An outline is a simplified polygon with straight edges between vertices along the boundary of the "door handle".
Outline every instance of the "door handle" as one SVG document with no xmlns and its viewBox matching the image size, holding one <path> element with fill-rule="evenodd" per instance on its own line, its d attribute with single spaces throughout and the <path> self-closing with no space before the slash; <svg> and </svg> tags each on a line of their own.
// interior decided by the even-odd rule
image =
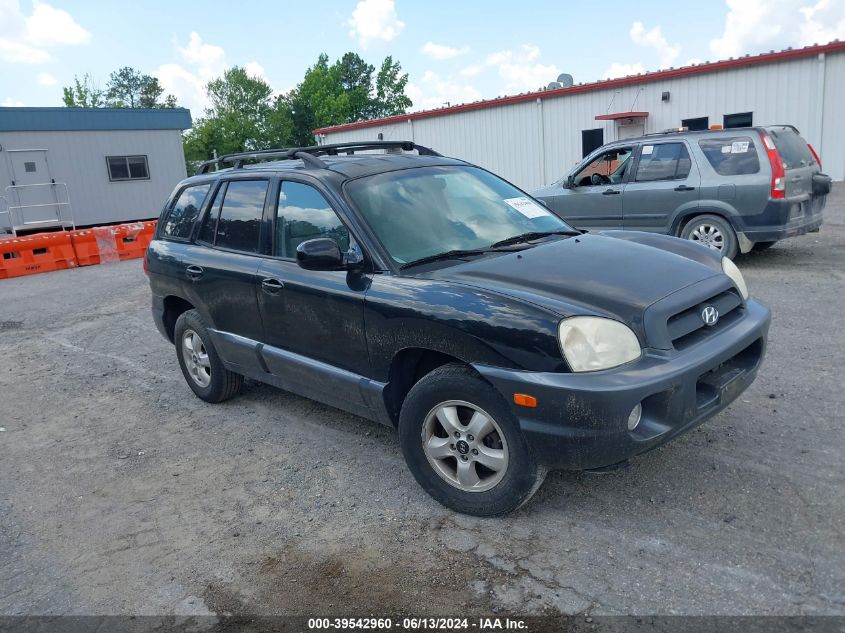
<svg viewBox="0 0 845 633">
<path fill-rule="evenodd" d="M 273 278 L 266 278 L 261 281 L 262 290 L 268 294 L 274 295 L 284 288 L 284 284 L 280 280 Z"/>
<path fill-rule="evenodd" d="M 194 280 L 199 279 L 203 275 L 204 271 L 200 266 L 193 265 L 189 265 L 186 269 L 186 273 L 188 277 Z"/>
<path fill-rule="evenodd" d="M 619 190 L 610 189 L 606 189 L 603 193 L 603 195 L 617 195 L 621 193 Z"/>
<path fill-rule="evenodd" d="M 691 191 L 695 190 L 695 187 L 692 187 L 684 185 L 679 185 L 673 190 L 680 192 Z"/>
<path fill-rule="evenodd" d="M 803 180 L 803 176 L 798 175 L 793 177 L 789 180 L 792 182 L 798 182 L 802 180 Z"/>
</svg>

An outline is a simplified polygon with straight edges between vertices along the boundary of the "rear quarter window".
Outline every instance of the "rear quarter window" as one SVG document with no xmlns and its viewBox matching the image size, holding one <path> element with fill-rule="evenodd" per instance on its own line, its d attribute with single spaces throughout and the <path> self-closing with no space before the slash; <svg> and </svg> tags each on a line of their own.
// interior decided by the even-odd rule
<svg viewBox="0 0 845 633">
<path fill-rule="evenodd" d="M 760 165 L 756 147 L 752 138 L 748 136 L 708 138 L 699 140 L 699 145 L 706 158 L 717 174 L 727 176 L 754 174 L 759 172 Z"/>
<path fill-rule="evenodd" d="M 770 128 L 767 130 L 773 141 L 784 164 L 785 169 L 791 169 L 809 166 L 815 164 L 815 160 L 805 139 L 793 129 L 788 127 Z"/>
<path fill-rule="evenodd" d="M 186 187 L 180 194 L 167 216 L 162 232 L 162 236 L 182 239 L 190 238 L 192 227 L 198 216 L 204 200 L 211 186 L 210 182 L 199 185 Z"/>
</svg>

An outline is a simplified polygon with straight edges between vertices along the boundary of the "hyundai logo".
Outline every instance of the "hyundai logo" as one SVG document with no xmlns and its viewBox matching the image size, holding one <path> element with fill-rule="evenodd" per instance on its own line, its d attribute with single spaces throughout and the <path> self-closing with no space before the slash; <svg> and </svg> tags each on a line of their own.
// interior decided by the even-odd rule
<svg viewBox="0 0 845 633">
<path fill-rule="evenodd" d="M 719 313 L 717 309 L 713 306 L 708 306 L 703 309 L 701 313 L 701 317 L 705 325 L 710 326 L 714 326 L 717 322 L 719 318 Z"/>
</svg>

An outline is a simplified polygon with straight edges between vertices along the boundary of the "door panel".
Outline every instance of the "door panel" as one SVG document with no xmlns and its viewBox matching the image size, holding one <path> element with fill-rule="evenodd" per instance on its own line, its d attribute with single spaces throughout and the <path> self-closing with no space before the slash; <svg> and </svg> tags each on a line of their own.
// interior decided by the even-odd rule
<svg viewBox="0 0 845 633">
<path fill-rule="evenodd" d="M 580 229 L 596 230 L 612 228 L 621 228 L 623 223 L 623 208 L 622 199 L 633 155 L 633 145 L 608 149 L 595 154 L 583 162 L 574 172 L 571 188 L 561 188 L 550 202 L 552 209 L 561 217 Z"/>
<path fill-rule="evenodd" d="M 307 239 L 327 237 L 337 241 L 343 253 L 350 247 L 350 233 L 326 198 L 316 187 L 301 182 L 283 181 L 279 189 L 279 199 L 274 221 L 273 257 L 263 257 L 258 272 L 258 299 L 264 326 L 263 341 L 267 347 L 261 352 L 267 367 L 298 393 L 340 406 L 337 401 L 347 400 L 358 405 L 364 404 L 364 396 L 358 383 L 346 379 L 349 374 L 367 376 L 370 372 L 363 318 L 363 301 L 371 279 L 366 275 L 344 271 L 312 271 L 301 268 L 293 258 L 298 244 Z M 327 393 L 325 366 L 334 367 L 343 379 L 336 380 L 331 393 Z M 297 355 L 317 362 L 296 362 Z"/>
<path fill-rule="evenodd" d="M 672 220 L 677 213 L 697 209 L 699 200 L 701 179 L 699 171 L 685 143 L 681 142 L 642 144 L 635 166 L 635 173 L 626 186 L 623 201 L 624 229 L 667 233 L 671 231 Z"/>
<path fill-rule="evenodd" d="M 8 150 L 8 154 L 14 186 L 10 191 L 9 206 L 17 208 L 12 211 L 14 225 L 19 227 L 32 229 L 40 226 L 48 226 L 60 223 L 63 219 L 70 223 L 70 213 L 66 205 L 58 203 L 66 201 L 66 186 L 52 183 L 46 150 Z M 61 195 L 56 189 L 62 188 Z"/>
</svg>

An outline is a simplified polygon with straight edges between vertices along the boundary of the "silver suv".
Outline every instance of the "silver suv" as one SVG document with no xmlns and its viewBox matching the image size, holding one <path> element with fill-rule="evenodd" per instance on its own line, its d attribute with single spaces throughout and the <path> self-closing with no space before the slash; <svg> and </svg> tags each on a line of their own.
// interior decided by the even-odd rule
<svg viewBox="0 0 845 633">
<path fill-rule="evenodd" d="M 620 228 L 669 234 L 699 242 L 732 259 L 738 252 L 766 249 L 781 239 L 819 230 L 831 179 L 821 172 L 821 164 L 814 150 L 792 125 L 771 126 L 690 132 L 683 130 L 654 134 L 610 143 L 593 152 L 560 180 L 532 193 L 558 215 L 580 229 L 599 230 Z"/>
</svg>

